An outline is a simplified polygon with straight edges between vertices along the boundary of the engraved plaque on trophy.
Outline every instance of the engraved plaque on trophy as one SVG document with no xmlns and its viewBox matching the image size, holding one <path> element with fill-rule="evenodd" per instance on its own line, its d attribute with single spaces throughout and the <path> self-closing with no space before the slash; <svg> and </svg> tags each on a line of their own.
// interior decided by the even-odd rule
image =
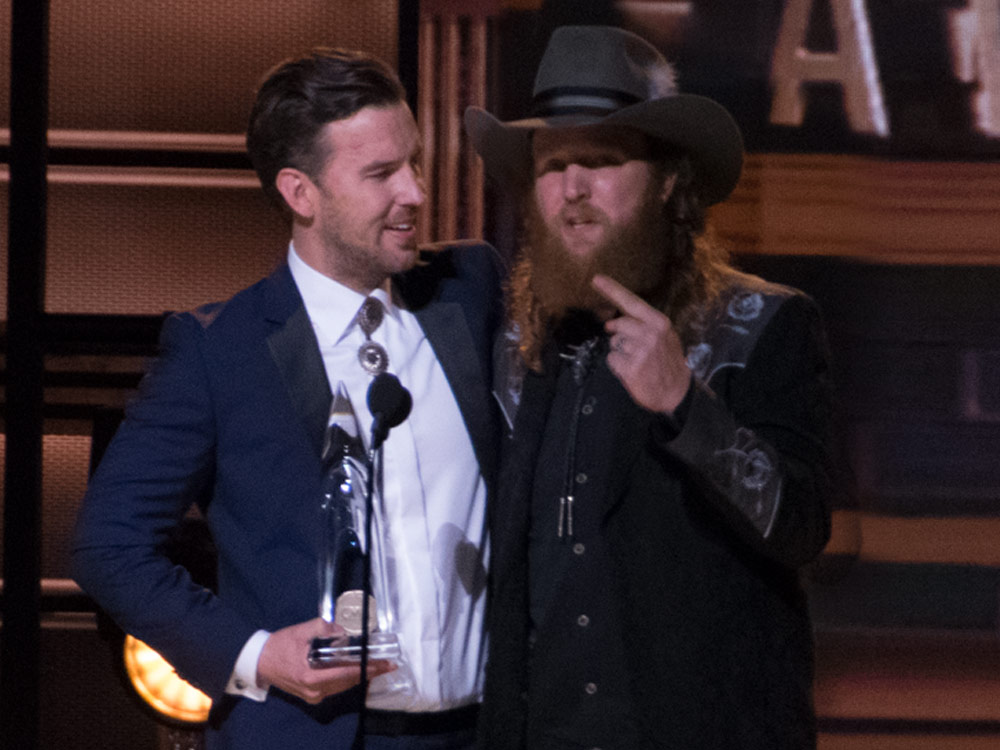
<svg viewBox="0 0 1000 750">
<path fill-rule="evenodd" d="M 345 631 L 343 636 L 313 639 L 308 656 L 310 665 L 317 668 L 357 662 L 361 659 L 364 598 L 363 589 L 364 557 L 369 545 L 365 535 L 366 490 L 369 468 L 357 420 L 345 387 L 340 383 L 334 396 L 323 451 L 324 472 L 320 508 L 321 530 L 321 551 L 319 563 L 319 613 L 325 620 L 339 624 Z M 401 652 L 395 629 L 395 617 L 387 586 L 384 525 L 378 503 L 373 503 L 371 523 L 370 595 L 368 605 L 368 654 L 371 659 L 399 660 Z"/>
</svg>

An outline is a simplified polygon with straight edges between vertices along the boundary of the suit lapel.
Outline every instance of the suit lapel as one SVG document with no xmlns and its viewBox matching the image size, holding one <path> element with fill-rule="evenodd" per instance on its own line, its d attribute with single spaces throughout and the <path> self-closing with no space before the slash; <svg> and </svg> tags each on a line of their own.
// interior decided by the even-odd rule
<svg viewBox="0 0 1000 750">
<path fill-rule="evenodd" d="M 320 455 L 332 397 L 315 334 L 299 294 L 287 266 L 282 266 L 269 278 L 265 302 L 265 317 L 275 325 L 274 329 L 267 337 L 267 343 L 274 361 L 282 376 L 286 391 L 296 412 L 299 416 L 316 451 Z"/>
<path fill-rule="evenodd" d="M 491 532 L 494 536 L 493 563 L 499 571 L 518 567 L 522 559 L 526 560 L 527 537 L 536 466 L 556 387 L 559 363 L 555 349 L 549 346 L 541 375 L 528 371 L 524 377 L 513 435 L 503 439 L 503 457 L 499 478 L 498 502 L 493 503 L 491 513 Z"/>
</svg>

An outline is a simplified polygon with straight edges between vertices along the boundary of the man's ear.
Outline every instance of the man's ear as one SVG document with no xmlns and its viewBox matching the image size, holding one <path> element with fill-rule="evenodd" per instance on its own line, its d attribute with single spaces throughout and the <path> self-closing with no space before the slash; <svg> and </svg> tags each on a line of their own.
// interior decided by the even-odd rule
<svg viewBox="0 0 1000 750">
<path fill-rule="evenodd" d="M 664 182 L 663 189 L 661 193 L 661 200 L 665 203 L 669 200 L 677 179 L 677 175 L 675 172 L 674 174 L 670 174 L 665 177 Z"/>
<path fill-rule="evenodd" d="M 312 181 L 306 174 L 299 170 L 291 167 L 285 167 L 279 171 L 275 179 L 275 185 L 278 190 L 293 213 L 302 218 L 308 219 L 312 217 L 316 210 L 315 197 L 316 188 Z"/>
</svg>

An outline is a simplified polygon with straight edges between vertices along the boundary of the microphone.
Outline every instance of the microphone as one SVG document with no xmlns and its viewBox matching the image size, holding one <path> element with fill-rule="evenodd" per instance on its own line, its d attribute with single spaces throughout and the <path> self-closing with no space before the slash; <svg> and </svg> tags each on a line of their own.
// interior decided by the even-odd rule
<svg viewBox="0 0 1000 750">
<path fill-rule="evenodd" d="M 390 429 L 402 423 L 408 416 L 412 407 L 412 397 L 409 391 L 403 387 L 396 376 L 386 371 L 375 376 L 367 392 L 367 402 L 369 410 L 373 414 L 372 435 L 370 450 L 374 451 L 385 441 Z"/>
</svg>

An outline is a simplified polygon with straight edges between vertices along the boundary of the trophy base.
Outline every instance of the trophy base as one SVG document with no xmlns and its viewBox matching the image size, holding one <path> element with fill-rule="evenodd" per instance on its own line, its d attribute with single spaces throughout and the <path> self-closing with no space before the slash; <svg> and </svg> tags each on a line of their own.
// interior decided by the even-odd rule
<svg viewBox="0 0 1000 750">
<path fill-rule="evenodd" d="M 311 643 L 308 658 L 309 665 L 315 669 L 347 665 L 356 665 L 360 663 L 362 650 L 362 636 L 339 636 L 341 637 L 315 638 Z M 397 635 L 393 633 L 377 633 L 370 633 L 367 650 L 369 660 L 399 660 L 401 651 Z"/>
</svg>

